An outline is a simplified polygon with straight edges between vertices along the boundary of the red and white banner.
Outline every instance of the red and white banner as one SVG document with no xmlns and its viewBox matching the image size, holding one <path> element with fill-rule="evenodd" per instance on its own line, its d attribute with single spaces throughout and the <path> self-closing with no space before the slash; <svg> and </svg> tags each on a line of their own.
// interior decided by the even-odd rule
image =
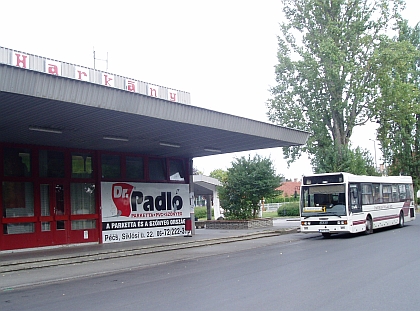
<svg viewBox="0 0 420 311">
<path fill-rule="evenodd" d="M 180 235 L 186 234 L 185 227 L 186 220 L 190 218 L 189 184 L 164 184 L 142 183 L 122 183 L 102 182 L 101 187 L 102 217 L 102 239 L 103 243 L 108 243 Z"/>
</svg>

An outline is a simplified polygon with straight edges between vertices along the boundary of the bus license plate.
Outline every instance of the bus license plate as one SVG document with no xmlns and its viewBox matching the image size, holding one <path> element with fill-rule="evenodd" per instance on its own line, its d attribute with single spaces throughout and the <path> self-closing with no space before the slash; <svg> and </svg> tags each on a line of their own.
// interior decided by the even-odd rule
<svg viewBox="0 0 420 311">
<path fill-rule="evenodd" d="M 328 229 L 319 229 L 319 232 L 322 233 L 328 233 L 331 231 Z"/>
</svg>

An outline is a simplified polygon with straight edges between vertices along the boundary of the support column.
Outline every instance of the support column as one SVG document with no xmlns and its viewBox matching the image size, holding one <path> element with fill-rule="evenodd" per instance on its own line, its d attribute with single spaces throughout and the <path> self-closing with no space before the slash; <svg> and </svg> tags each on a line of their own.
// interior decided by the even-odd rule
<svg viewBox="0 0 420 311">
<path fill-rule="evenodd" d="M 206 195 L 206 197 L 205 195 L 206 199 L 207 215 L 207 220 L 212 220 L 211 213 L 212 204 L 211 203 L 211 195 Z"/>
<path fill-rule="evenodd" d="M 213 207 L 215 220 L 217 220 L 221 215 L 220 207 L 220 203 L 218 195 L 217 188 L 213 191 Z"/>
<path fill-rule="evenodd" d="M 191 158 L 190 157 L 188 161 L 189 167 L 188 166 L 189 172 L 189 182 L 190 206 L 190 210 L 191 228 L 191 235 L 195 235 L 195 223 L 194 204 L 194 189 L 193 170 L 193 159 Z"/>
</svg>

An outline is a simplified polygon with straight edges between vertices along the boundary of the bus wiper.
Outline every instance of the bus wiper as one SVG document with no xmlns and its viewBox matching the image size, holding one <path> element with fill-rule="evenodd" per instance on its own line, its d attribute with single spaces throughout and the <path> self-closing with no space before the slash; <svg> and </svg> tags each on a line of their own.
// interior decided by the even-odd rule
<svg viewBox="0 0 420 311">
<path fill-rule="evenodd" d="M 337 217 L 341 218 L 341 216 L 336 214 L 335 212 L 328 211 L 324 213 L 324 215 L 328 214 L 329 215 L 337 216 Z"/>
</svg>

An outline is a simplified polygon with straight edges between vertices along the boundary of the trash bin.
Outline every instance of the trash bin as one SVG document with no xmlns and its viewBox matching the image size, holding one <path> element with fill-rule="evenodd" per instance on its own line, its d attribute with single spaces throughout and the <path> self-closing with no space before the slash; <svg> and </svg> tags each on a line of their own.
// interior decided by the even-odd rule
<svg viewBox="0 0 420 311">
<path fill-rule="evenodd" d="M 191 219 L 186 219 L 185 226 L 185 231 L 191 231 L 192 229 L 192 223 Z"/>
</svg>

